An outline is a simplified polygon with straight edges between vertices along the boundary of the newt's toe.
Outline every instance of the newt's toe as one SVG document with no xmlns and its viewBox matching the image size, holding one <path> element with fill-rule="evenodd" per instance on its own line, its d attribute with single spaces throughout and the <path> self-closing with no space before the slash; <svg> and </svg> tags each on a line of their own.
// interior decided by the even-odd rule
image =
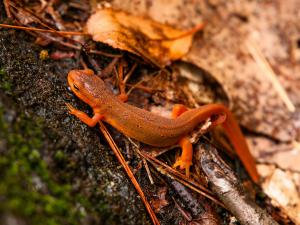
<svg viewBox="0 0 300 225">
<path fill-rule="evenodd" d="M 179 166 L 181 170 L 185 169 L 186 175 L 188 177 L 189 177 L 189 173 L 190 167 L 192 164 L 191 162 L 184 161 L 179 158 L 180 159 L 176 159 L 178 160 L 174 163 L 173 168 L 177 168 Z"/>
<path fill-rule="evenodd" d="M 70 114 L 72 114 L 73 113 L 75 109 L 71 104 L 67 103 L 65 103 L 68 109 Z"/>
</svg>

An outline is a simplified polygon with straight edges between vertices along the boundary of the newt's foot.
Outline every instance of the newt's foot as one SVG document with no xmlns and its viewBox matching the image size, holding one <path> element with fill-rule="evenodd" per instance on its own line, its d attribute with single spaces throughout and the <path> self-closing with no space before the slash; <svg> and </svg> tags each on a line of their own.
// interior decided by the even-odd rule
<svg viewBox="0 0 300 225">
<path fill-rule="evenodd" d="M 67 108 L 69 109 L 69 113 L 75 116 L 80 119 L 80 120 L 86 124 L 91 127 L 94 127 L 103 117 L 104 116 L 99 113 L 95 112 L 94 116 L 91 118 L 90 116 L 85 113 L 79 110 L 74 108 L 74 107 L 67 103 L 66 104 Z"/>
<path fill-rule="evenodd" d="M 71 104 L 67 103 L 65 103 L 68 109 L 70 114 L 74 114 L 75 112 L 76 111 L 77 111 Z"/>
<path fill-rule="evenodd" d="M 126 93 L 122 93 L 118 95 L 118 98 L 123 102 L 127 102 L 128 100 L 128 95 Z"/>
<path fill-rule="evenodd" d="M 186 176 L 189 177 L 190 167 L 192 164 L 192 162 L 190 161 L 185 161 L 181 160 L 181 156 L 178 160 L 177 158 L 177 161 L 174 163 L 173 168 L 180 167 L 181 170 L 185 169 Z"/>
</svg>

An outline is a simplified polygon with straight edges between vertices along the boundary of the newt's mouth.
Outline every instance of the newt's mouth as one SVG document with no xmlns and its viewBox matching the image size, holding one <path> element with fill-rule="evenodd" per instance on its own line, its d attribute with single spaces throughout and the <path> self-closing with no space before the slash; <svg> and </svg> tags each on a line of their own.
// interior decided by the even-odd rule
<svg viewBox="0 0 300 225">
<path fill-rule="evenodd" d="M 71 70 L 68 74 L 67 78 L 68 82 L 68 84 L 71 90 L 76 96 L 80 97 L 79 94 L 80 91 L 78 85 L 75 83 L 79 83 L 75 81 L 78 81 L 80 78 L 80 74 L 79 72 L 75 70 Z"/>
<path fill-rule="evenodd" d="M 76 93 L 78 90 L 79 92 L 78 84 L 82 79 L 81 77 L 86 74 L 81 73 L 83 72 L 79 70 L 72 70 L 68 73 L 68 77 L 67 78 L 69 86 L 72 90 L 72 91 Z"/>
<path fill-rule="evenodd" d="M 73 79 L 70 75 L 69 73 L 67 79 L 69 87 L 71 88 L 71 87 L 73 83 Z"/>
<path fill-rule="evenodd" d="M 75 79 L 76 81 L 76 78 L 79 74 L 77 70 L 72 70 L 68 73 L 68 77 L 67 78 L 69 86 L 71 87 L 74 82 Z"/>
</svg>

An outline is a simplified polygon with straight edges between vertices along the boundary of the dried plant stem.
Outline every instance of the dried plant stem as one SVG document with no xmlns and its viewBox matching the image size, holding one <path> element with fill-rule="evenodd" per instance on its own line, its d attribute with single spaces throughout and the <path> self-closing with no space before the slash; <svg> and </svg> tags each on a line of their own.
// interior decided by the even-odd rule
<svg viewBox="0 0 300 225">
<path fill-rule="evenodd" d="M 6 13 L 8 18 L 12 18 L 12 15 L 10 11 L 10 6 L 9 8 L 10 3 L 9 0 L 5 0 L 3 1 Z"/>
<path fill-rule="evenodd" d="M 146 153 L 142 152 L 140 152 L 141 155 L 153 165 L 155 166 L 158 171 L 176 180 L 192 190 L 211 200 L 222 207 L 226 208 L 224 204 L 214 197 L 213 193 L 206 188 L 200 184 L 193 181 L 185 176 L 174 169 L 163 163 L 154 157 Z"/>
<path fill-rule="evenodd" d="M 295 107 L 289 98 L 288 95 L 278 79 L 274 71 L 271 66 L 258 47 L 254 42 L 248 39 L 246 42 L 246 45 L 249 51 L 259 67 L 267 77 L 270 81 L 280 97 L 283 101 L 290 112 L 294 112 L 295 111 Z"/>
<path fill-rule="evenodd" d="M 9 28 L 19 29 L 21 30 L 34 31 L 46 33 L 53 33 L 63 35 L 81 35 L 79 36 L 85 35 L 89 35 L 89 34 L 82 32 L 68 31 L 64 31 L 50 30 L 37 28 L 29 27 L 20 26 L 4 24 L 0 24 L 0 27 Z"/>
<path fill-rule="evenodd" d="M 154 225 L 159 225 L 160 223 L 146 198 L 135 177 L 131 170 L 127 164 L 123 156 L 119 150 L 113 139 L 106 128 L 102 122 L 99 122 L 99 126 L 101 131 L 105 137 L 114 153 L 119 161 L 122 165 L 133 184 L 141 198 L 151 218 Z"/>
</svg>

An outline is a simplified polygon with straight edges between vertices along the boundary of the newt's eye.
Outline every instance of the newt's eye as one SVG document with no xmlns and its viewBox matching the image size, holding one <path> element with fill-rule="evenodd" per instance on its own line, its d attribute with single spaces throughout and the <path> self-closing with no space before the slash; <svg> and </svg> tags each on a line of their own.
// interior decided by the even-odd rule
<svg viewBox="0 0 300 225">
<path fill-rule="evenodd" d="M 79 89 L 77 85 L 73 84 L 74 89 L 77 91 L 79 91 Z"/>
</svg>

